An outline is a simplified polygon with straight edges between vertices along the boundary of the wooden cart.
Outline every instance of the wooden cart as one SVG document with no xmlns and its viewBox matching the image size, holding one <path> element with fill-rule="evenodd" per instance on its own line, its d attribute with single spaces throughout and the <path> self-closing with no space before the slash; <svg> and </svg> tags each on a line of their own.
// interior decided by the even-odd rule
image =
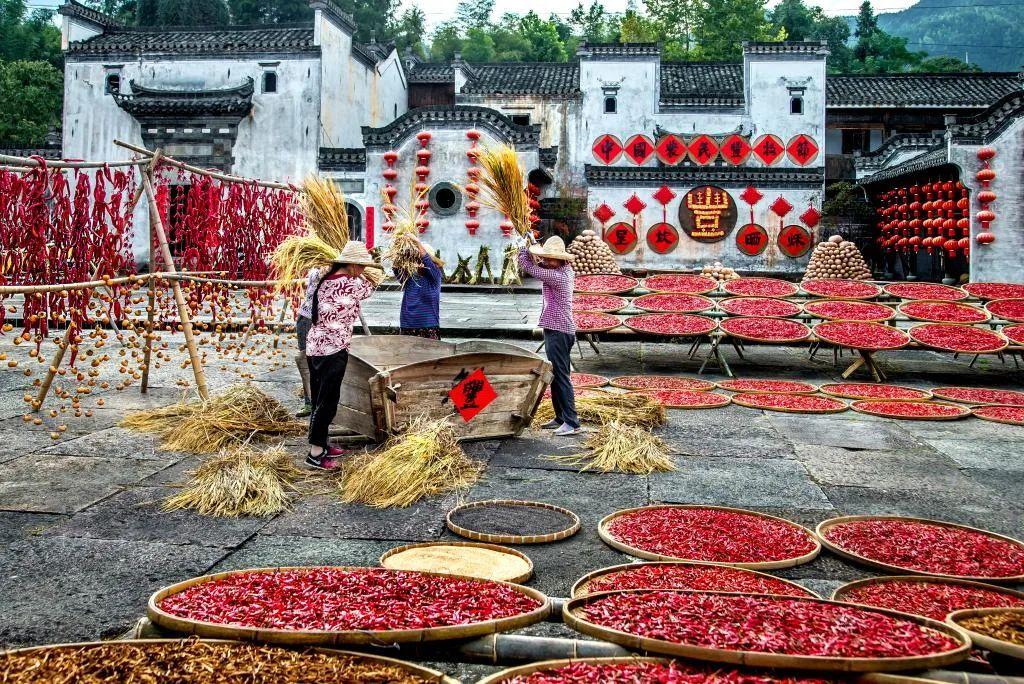
<svg viewBox="0 0 1024 684">
<path fill-rule="evenodd" d="M 381 442 L 417 416 L 447 417 L 462 439 L 480 439 L 516 436 L 528 425 L 551 379 L 550 364 L 533 352 L 510 344 L 479 340 L 453 343 L 406 336 L 374 336 L 354 337 L 343 383 L 338 413 L 333 425 Z M 475 416 L 465 421 L 448 393 L 477 369 L 482 372 L 496 395 Z"/>
</svg>

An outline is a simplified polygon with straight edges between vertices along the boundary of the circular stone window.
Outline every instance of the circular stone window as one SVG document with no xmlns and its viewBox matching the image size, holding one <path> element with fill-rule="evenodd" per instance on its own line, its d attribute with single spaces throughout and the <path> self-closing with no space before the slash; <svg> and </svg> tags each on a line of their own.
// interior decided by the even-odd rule
<svg viewBox="0 0 1024 684">
<path fill-rule="evenodd" d="M 461 205 L 461 192 L 452 183 L 446 182 L 440 182 L 433 185 L 430 190 L 428 197 L 431 208 L 437 215 L 444 216 L 449 216 L 457 213 Z"/>
</svg>

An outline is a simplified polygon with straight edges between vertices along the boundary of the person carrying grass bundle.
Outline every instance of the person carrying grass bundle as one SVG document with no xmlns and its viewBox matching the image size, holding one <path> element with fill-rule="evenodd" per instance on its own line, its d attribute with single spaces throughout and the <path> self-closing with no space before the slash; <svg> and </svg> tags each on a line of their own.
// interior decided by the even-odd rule
<svg viewBox="0 0 1024 684">
<path fill-rule="evenodd" d="M 400 334 L 436 340 L 440 340 L 439 310 L 441 286 L 443 278 L 442 262 L 438 259 L 434 250 L 431 246 L 414 237 L 422 263 L 417 272 L 411 275 L 398 269 L 394 269 L 394 276 L 402 284 L 403 292 L 400 313 Z"/>
<path fill-rule="evenodd" d="M 377 266 L 363 243 L 350 240 L 313 289 L 310 310 L 311 326 L 306 338 L 306 354 L 310 377 L 312 411 L 309 426 L 309 450 L 306 460 L 308 466 L 323 469 L 336 468 L 339 464 L 335 457 L 342 455 L 343 451 L 329 444 L 329 427 L 336 414 L 354 326 L 360 314 L 360 302 L 372 294 L 376 286 L 363 274 L 366 267 Z"/>
<path fill-rule="evenodd" d="M 543 304 L 538 324 L 543 328 L 546 354 L 553 367 L 553 377 L 551 385 L 551 399 L 555 415 L 554 419 L 543 425 L 543 429 L 554 429 L 557 436 L 577 435 L 581 430 L 576 410 L 574 393 L 571 381 L 570 355 L 575 341 L 576 330 L 572 313 L 574 274 L 571 263 L 576 257 L 568 252 L 562 239 L 556 236 L 550 238 L 541 245 L 524 246 L 520 248 L 518 258 L 522 271 L 542 282 Z"/>
</svg>

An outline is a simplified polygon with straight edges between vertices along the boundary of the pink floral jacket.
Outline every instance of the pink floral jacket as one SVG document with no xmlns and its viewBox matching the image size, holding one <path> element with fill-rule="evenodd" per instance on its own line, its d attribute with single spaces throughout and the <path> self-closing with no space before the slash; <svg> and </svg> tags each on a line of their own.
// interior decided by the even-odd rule
<svg viewBox="0 0 1024 684">
<path fill-rule="evenodd" d="M 327 356 L 349 348 L 353 332 L 353 326 L 358 319 L 360 311 L 360 302 L 370 296 L 374 290 L 373 285 L 364 278 L 339 275 L 324 280 L 319 290 L 318 320 L 308 333 L 306 352 L 307 356 Z"/>
</svg>

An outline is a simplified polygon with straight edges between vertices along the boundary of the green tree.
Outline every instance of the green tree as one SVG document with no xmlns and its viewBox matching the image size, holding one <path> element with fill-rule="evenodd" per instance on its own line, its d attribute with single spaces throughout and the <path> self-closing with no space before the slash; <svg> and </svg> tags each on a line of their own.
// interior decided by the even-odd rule
<svg viewBox="0 0 1024 684">
<path fill-rule="evenodd" d="M 233 24 L 275 24 L 307 21 L 313 17 L 313 11 L 305 0 L 228 0 Z"/>
<path fill-rule="evenodd" d="M 983 71 L 978 64 L 968 64 L 956 57 L 948 56 L 936 56 L 934 57 L 928 57 L 922 60 L 914 67 L 914 71 L 929 73 L 951 72 L 958 73 L 970 72 L 974 73 Z"/>
<path fill-rule="evenodd" d="M 491 36 L 494 41 L 496 53 L 495 61 L 506 62 L 524 62 L 530 59 L 531 46 L 527 38 L 519 31 L 517 15 L 510 14 L 503 17 L 500 23 L 491 29 Z"/>
<path fill-rule="evenodd" d="M 439 25 L 434 33 L 430 51 L 431 58 L 436 61 L 449 61 L 453 58 L 455 53 L 462 51 L 463 43 L 458 27 L 454 22 L 446 22 Z"/>
<path fill-rule="evenodd" d="M 657 28 L 656 33 L 666 41 L 677 42 L 683 54 L 688 53 L 692 50 L 694 37 L 701 23 L 701 16 L 706 4 L 700 0 L 644 0 L 650 19 Z M 623 37 L 623 42 L 627 42 L 627 38 Z"/>
<path fill-rule="evenodd" d="M 3 103 L 0 113 L 0 145 L 15 147 L 32 147 L 42 145 L 51 126 L 60 126 L 63 86 L 63 75 L 48 61 L 0 61 L 0 99 Z"/>
<path fill-rule="evenodd" d="M 457 23 L 462 30 L 467 31 L 473 28 L 483 28 L 489 26 L 495 5 L 495 0 L 461 0 L 456 7 L 456 19 Z"/>
<path fill-rule="evenodd" d="M 802 0 L 782 0 L 771 13 L 771 19 L 775 28 L 784 30 L 786 38 L 790 40 L 821 40 L 827 42 L 830 53 L 828 60 L 828 68 L 831 73 L 840 73 L 849 70 L 852 52 L 847 43 L 850 36 L 850 26 L 844 17 L 828 17 L 820 6 L 809 6 Z"/>
<path fill-rule="evenodd" d="M 518 30 L 530 45 L 527 61 L 538 62 L 564 62 L 567 58 L 565 47 L 553 22 L 542 20 L 536 13 L 531 11 L 520 18 Z"/>
<path fill-rule="evenodd" d="M 773 23 L 776 27 L 785 29 L 787 39 L 798 41 L 810 39 L 813 35 L 816 21 L 815 20 L 814 10 L 806 5 L 803 0 L 782 0 L 772 12 L 771 17 Z"/>
<path fill-rule="evenodd" d="M 613 18 L 606 11 L 604 6 L 597 0 L 593 0 L 586 9 L 581 1 L 570 13 L 569 24 L 581 40 L 594 43 L 609 42 L 616 40 L 617 36 Z"/>
<path fill-rule="evenodd" d="M 624 43 L 637 42 L 656 42 L 664 40 L 664 35 L 660 25 L 634 8 L 628 8 L 622 17 L 619 26 L 620 41 Z"/>
<path fill-rule="evenodd" d="M 766 16 L 765 0 L 706 0 L 704 12 L 701 17 L 701 22 L 696 32 L 697 45 L 692 58 L 707 60 L 731 60 L 740 58 L 742 54 L 741 42 L 745 40 L 756 41 L 780 40 L 785 38 L 785 31 L 775 28 Z"/>
<path fill-rule="evenodd" d="M 426 35 L 425 22 L 425 15 L 419 7 L 413 6 L 404 11 L 397 22 L 394 38 L 399 54 L 404 55 L 410 48 L 412 53 L 421 59 L 426 59 L 426 53 L 424 43 L 424 39 Z"/>
<path fill-rule="evenodd" d="M 60 47 L 60 32 L 51 21 L 52 13 L 45 10 L 37 10 L 29 15 L 25 0 L 0 0 L 0 56 L 0 60 L 11 61 L 17 60 L 46 61 L 57 68 L 62 68 L 63 58 Z"/>
<path fill-rule="evenodd" d="M 135 23 L 138 10 L 137 4 L 137 0 L 82 0 L 85 5 L 119 21 L 127 25 L 131 25 Z"/>
<path fill-rule="evenodd" d="M 373 39 L 379 42 L 385 42 L 391 40 L 394 34 L 392 19 L 397 13 L 400 0 L 335 0 L 342 10 L 352 15 L 356 25 L 355 40 L 366 43 Z"/>
<path fill-rule="evenodd" d="M 869 56 L 870 51 L 872 47 L 872 40 L 878 32 L 878 28 L 877 19 L 875 15 L 871 4 L 869 0 L 864 0 L 860 7 L 856 23 L 856 29 L 854 34 L 857 39 L 857 43 L 854 49 L 854 58 L 864 63 Z"/>
<path fill-rule="evenodd" d="M 159 22 L 159 8 L 160 0 L 137 0 L 135 22 L 137 26 L 156 26 Z"/>
<path fill-rule="evenodd" d="M 461 55 L 464 60 L 473 63 L 483 63 L 495 61 L 496 52 L 495 43 L 488 30 L 484 27 L 474 27 L 467 31 L 466 38 L 463 44 Z"/>
</svg>

